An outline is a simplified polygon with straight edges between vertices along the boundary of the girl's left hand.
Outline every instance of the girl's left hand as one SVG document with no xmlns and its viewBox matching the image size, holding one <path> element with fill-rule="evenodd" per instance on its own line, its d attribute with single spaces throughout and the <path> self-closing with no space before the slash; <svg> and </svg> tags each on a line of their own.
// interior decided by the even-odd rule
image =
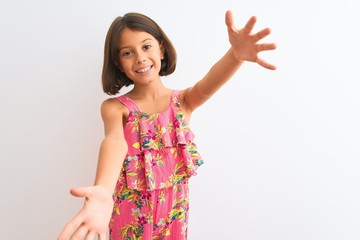
<svg viewBox="0 0 360 240">
<path fill-rule="evenodd" d="M 257 42 L 270 34 L 270 29 L 266 28 L 254 34 L 251 33 L 256 22 L 256 17 L 254 16 L 250 18 L 246 24 L 242 29 L 238 29 L 235 27 L 233 17 L 231 11 L 227 11 L 225 19 L 227 27 L 230 42 L 232 46 L 232 50 L 234 55 L 237 60 L 242 61 L 249 61 L 257 63 L 263 67 L 271 70 L 275 70 L 276 66 L 266 62 L 258 56 L 258 53 L 262 51 L 272 50 L 276 49 L 276 45 L 273 43 L 264 43 L 260 44 Z"/>
</svg>

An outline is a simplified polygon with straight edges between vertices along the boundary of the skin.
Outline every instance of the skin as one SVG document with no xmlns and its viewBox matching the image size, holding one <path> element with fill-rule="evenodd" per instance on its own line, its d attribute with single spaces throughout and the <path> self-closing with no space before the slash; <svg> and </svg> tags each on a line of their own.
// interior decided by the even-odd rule
<svg viewBox="0 0 360 240">
<path fill-rule="evenodd" d="M 70 240 L 81 239 L 89 240 L 97 236 L 101 240 L 105 240 L 113 207 L 112 195 L 123 161 L 127 152 L 127 145 L 124 135 L 123 126 L 129 114 L 128 109 L 117 100 L 109 98 L 103 102 L 101 108 L 101 114 L 104 124 L 105 136 L 100 147 L 98 163 L 94 186 L 70 189 L 72 195 L 85 198 L 84 205 L 76 215 L 67 223 L 57 239 L 61 240 L 72 239 Z M 256 22 L 256 17 L 251 17 L 243 28 L 237 29 L 234 23 L 232 13 L 227 10 L 225 18 L 231 47 L 220 60 L 215 63 L 204 77 L 193 86 L 181 91 L 180 100 L 186 119 L 189 121 L 193 111 L 204 103 L 232 77 L 244 61 L 254 62 L 270 70 L 276 70 L 275 66 L 265 61 L 258 56 L 259 52 L 276 49 L 276 45 L 272 43 L 265 43 L 259 44 L 258 42 L 270 34 L 270 29 L 266 28 L 252 35 L 253 28 Z M 168 106 L 172 90 L 164 86 L 159 75 L 161 60 L 164 56 L 164 49 L 150 34 L 142 32 L 125 29 L 120 36 L 120 42 L 119 67 L 128 77 L 134 81 L 134 88 L 126 95 L 135 101 L 141 111 L 148 113 L 156 113 L 164 111 Z"/>
</svg>

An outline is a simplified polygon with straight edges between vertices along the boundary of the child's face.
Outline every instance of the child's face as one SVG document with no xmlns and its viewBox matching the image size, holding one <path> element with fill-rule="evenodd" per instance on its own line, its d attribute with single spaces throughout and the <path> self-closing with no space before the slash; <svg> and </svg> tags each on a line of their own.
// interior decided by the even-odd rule
<svg viewBox="0 0 360 240">
<path fill-rule="evenodd" d="M 119 55 L 119 62 L 120 68 L 127 76 L 129 78 L 135 82 L 133 83 L 141 83 L 145 84 L 156 79 L 159 79 L 159 74 L 161 67 L 161 60 L 164 56 L 163 48 L 159 45 L 158 41 L 150 34 L 146 32 L 140 31 L 135 31 L 127 28 L 122 31 L 120 36 L 119 43 L 120 50 Z"/>
</svg>

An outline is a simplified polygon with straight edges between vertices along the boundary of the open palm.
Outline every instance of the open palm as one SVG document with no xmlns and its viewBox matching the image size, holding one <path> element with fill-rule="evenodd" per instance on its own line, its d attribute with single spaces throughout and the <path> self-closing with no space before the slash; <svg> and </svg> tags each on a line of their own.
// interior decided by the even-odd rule
<svg viewBox="0 0 360 240">
<path fill-rule="evenodd" d="M 84 205 L 75 217 L 69 222 L 66 225 L 56 240 L 66 240 L 70 237 L 71 240 L 76 239 L 80 239 L 93 240 L 97 234 L 99 240 L 105 240 L 108 227 L 113 207 L 112 196 L 103 188 L 99 186 L 90 186 L 92 187 L 77 188 L 71 189 L 71 194 L 77 197 L 85 197 Z"/>
<path fill-rule="evenodd" d="M 274 71 L 277 67 L 273 65 L 260 58 L 258 55 L 259 52 L 270 50 L 274 50 L 277 46 L 273 43 L 257 43 L 263 38 L 270 34 L 270 29 L 266 28 L 254 34 L 251 33 L 253 29 L 256 22 L 256 17 L 254 16 L 249 19 L 245 26 L 241 29 L 237 29 L 234 24 L 233 16 L 231 11 L 227 11 L 226 14 L 225 20 L 227 27 L 229 38 L 235 57 L 240 61 L 248 61 L 257 63 L 263 67 Z"/>
</svg>

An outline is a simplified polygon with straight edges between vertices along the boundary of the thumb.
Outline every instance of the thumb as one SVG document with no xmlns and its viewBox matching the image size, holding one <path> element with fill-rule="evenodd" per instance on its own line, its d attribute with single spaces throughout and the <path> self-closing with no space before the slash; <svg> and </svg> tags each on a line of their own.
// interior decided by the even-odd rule
<svg viewBox="0 0 360 240">
<path fill-rule="evenodd" d="M 231 11 L 229 9 L 227 12 L 226 10 L 225 21 L 225 22 L 227 26 L 229 32 L 232 31 L 236 31 L 236 29 L 234 25 L 233 15 Z"/>
<path fill-rule="evenodd" d="M 79 188 L 74 188 L 70 189 L 70 192 L 73 196 L 78 197 L 88 197 L 90 196 L 92 191 L 91 188 L 92 187 L 77 187 Z"/>
</svg>

